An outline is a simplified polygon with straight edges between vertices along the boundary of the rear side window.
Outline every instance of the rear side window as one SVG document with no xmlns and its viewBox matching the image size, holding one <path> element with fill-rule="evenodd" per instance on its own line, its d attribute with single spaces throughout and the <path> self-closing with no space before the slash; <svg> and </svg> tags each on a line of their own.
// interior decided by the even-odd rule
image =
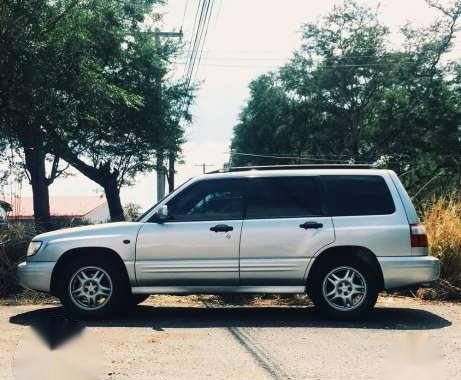
<svg viewBox="0 0 461 380">
<path fill-rule="evenodd" d="M 326 186 L 327 194 L 327 207 L 330 215 L 335 216 L 377 215 L 392 214 L 395 210 L 393 200 L 386 183 L 382 177 L 378 176 L 357 176 L 353 175 L 333 176 L 322 176 L 322 180 Z"/>
<path fill-rule="evenodd" d="M 247 212 L 246 216 L 248 219 L 273 218 L 284 218 L 322 215 L 322 209 L 320 185 L 317 177 L 272 177 L 270 178 L 254 178 L 250 179 L 250 184 L 247 203 Z"/>
</svg>

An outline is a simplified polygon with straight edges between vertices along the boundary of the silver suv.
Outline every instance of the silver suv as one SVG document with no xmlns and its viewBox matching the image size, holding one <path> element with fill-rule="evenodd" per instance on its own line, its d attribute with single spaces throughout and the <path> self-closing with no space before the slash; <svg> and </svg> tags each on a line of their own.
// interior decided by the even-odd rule
<svg viewBox="0 0 461 380">
<path fill-rule="evenodd" d="M 440 267 L 438 259 L 428 256 L 427 236 L 409 197 L 395 173 L 389 170 L 337 166 L 333 167 L 270 167 L 234 168 L 224 172 L 214 172 L 188 181 L 148 211 L 136 222 L 114 223 L 65 229 L 37 235 L 30 244 L 26 261 L 18 266 L 18 279 L 23 286 L 57 295 L 67 310 L 78 317 L 108 317 L 122 308 L 142 302 L 149 294 L 234 293 L 307 293 L 319 309 L 333 317 L 347 319 L 359 317 L 372 309 L 380 291 L 429 284 L 438 279 Z"/>
</svg>

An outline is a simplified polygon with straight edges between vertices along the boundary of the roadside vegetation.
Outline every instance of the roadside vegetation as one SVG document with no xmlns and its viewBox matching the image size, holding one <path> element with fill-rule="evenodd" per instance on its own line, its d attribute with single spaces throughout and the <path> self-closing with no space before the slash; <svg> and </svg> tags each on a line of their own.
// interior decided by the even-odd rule
<svg viewBox="0 0 461 380">
<path fill-rule="evenodd" d="M 461 181 L 461 130 L 459 126 L 461 107 L 461 63 L 449 56 L 461 16 L 461 2 L 426 0 L 427 6 L 433 9 L 435 17 L 430 25 L 418 28 L 409 23 L 401 27 L 399 35 L 403 42 L 400 46 L 392 43 L 392 32 L 380 19 L 380 10 L 367 7 L 353 1 L 346 1 L 316 22 L 301 26 L 301 46 L 284 66 L 255 78 L 249 85 L 250 95 L 243 107 L 238 122 L 235 126 L 231 146 L 231 162 L 232 166 L 287 164 L 373 164 L 379 167 L 395 170 L 416 203 L 435 195 L 441 195 L 453 190 L 459 190 Z"/>
<path fill-rule="evenodd" d="M 419 296 L 426 299 L 446 299 L 461 298 L 461 196 L 458 194 L 450 194 L 450 195 L 439 197 L 427 202 L 423 205 L 422 217 L 427 229 L 430 246 L 431 254 L 439 259 L 442 265 L 441 274 L 441 279 L 438 286 L 432 289 L 421 289 L 417 292 Z"/>
<path fill-rule="evenodd" d="M 21 224 L 16 224 L 7 229 L 0 230 L 0 296 L 4 296 L 18 291 L 18 286 L 15 277 L 16 268 L 17 264 L 24 260 L 27 247 L 35 232 L 33 228 L 27 227 Z"/>
<path fill-rule="evenodd" d="M 120 197 L 120 189 L 131 184 L 137 174 L 164 167 L 165 157 L 172 163 L 180 156 L 184 129 L 190 119 L 188 105 L 193 97 L 190 84 L 173 78 L 172 64 L 181 46 L 169 38 L 163 38 L 156 32 L 161 26 L 161 0 L 93 0 L 89 1 L 59 0 L 55 1 L 43 0 L 30 1 L 2 0 L 0 4 L 0 146 L 0 194 L 2 184 L 8 189 L 10 185 L 27 179 L 32 187 L 36 228 L 44 231 L 56 229 L 50 214 L 49 191 L 57 177 L 69 174 L 69 165 L 104 189 L 112 221 L 124 220 L 124 215 Z"/>
</svg>

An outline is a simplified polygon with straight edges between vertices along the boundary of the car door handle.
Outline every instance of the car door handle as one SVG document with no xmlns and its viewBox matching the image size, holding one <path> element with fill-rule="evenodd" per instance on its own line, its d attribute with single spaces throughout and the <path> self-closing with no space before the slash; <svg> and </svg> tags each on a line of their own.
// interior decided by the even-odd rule
<svg viewBox="0 0 461 380">
<path fill-rule="evenodd" d="M 323 224 L 321 223 L 309 221 L 299 225 L 300 228 L 307 229 L 318 229 L 323 227 Z"/>
<path fill-rule="evenodd" d="M 210 228 L 211 231 L 216 232 L 225 232 L 232 231 L 233 229 L 233 227 L 225 224 L 219 224 L 215 226 Z"/>
</svg>

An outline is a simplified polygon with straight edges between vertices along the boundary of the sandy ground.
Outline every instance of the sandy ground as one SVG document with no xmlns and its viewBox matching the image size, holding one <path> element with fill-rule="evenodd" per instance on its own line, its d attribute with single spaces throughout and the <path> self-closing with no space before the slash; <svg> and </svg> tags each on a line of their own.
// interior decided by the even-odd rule
<svg viewBox="0 0 461 380">
<path fill-rule="evenodd" d="M 426 303 L 409 299 L 388 297 L 381 299 L 375 311 L 365 321 L 341 323 L 324 320 L 310 307 L 269 306 L 261 305 L 246 307 L 224 306 L 189 298 L 171 297 L 150 299 L 128 315 L 115 320 L 77 324 L 66 319 L 59 305 L 34 305 L 0 306 L 0 379 L 28 379 L 43 380 L 48 378 L 85 379 L 89 378 L 112 379 L 378 379 L 461 379 L 461 304 L 443 303 Z M 51 351 L 46 343 L 68 335 L 68 330 L 81 332 Z"/>
</svg>

